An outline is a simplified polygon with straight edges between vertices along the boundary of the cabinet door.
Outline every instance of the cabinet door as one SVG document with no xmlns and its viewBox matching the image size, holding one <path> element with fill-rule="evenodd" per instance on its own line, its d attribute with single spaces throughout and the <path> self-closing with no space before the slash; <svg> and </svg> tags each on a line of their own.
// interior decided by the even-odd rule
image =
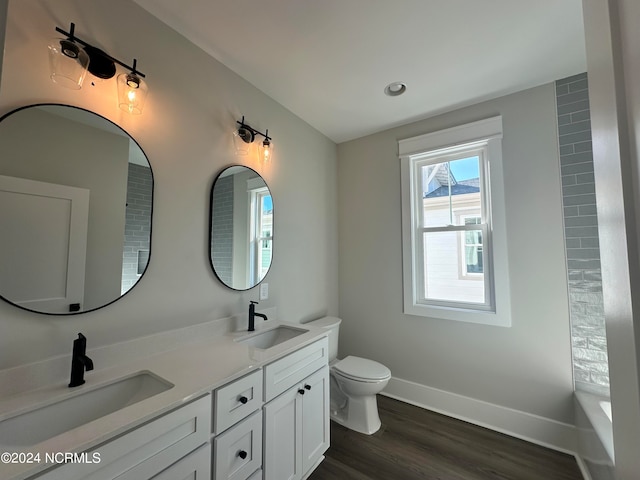
<svg viewBox="0 0 640 480">
<path fill-rule="evenodd" d="M 316 465 L 329 446 L 330 427 L 329 422 L 329 367 L 325 367 L 303 381 L 304 394 L 302 400 L 302 472 L 306 474 Z"/>
<path fill-rule="evenodd" d="M 211 397 L 207 395 L 154 420 L 85 453 L 90 459 L 94 453 L 100 453 L 100 463 L 68 463 L 60 466 L 43 475 L 41 480 L 138 480 L 150 478 L 167 468 L 208 441 L 210 433 L 211 417 Z"/>
<path fill-rule="evenodd" d="M 264 480 L 297 480 L 301 478 L 302 471 L 301 458 L 301 429 L 302 411 L 300 404 L 303 396 L 298 392 L 299 388 L 295 387 L 288 390 L 267 404 L 264 408 L 264 420 L 265 436 L 263 465 L 264 473 Z"/>
</svg>

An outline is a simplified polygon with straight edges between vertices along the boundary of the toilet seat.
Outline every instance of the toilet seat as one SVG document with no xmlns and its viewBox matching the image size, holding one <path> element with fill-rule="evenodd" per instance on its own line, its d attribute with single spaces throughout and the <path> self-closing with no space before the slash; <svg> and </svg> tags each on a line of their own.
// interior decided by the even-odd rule
<svg viewBox="0 0 640 480">
<path fill-rule="evenodd" d="M 391 374 L 390 370 L 385 366 L 375 361 L 354 356 L 348 356 L 344 359 L 339 361 L 332 366 L 334 372 L 346 378 L 363 382 L 376 382 L 386 380 L 390 378 Z"/>
</svg>

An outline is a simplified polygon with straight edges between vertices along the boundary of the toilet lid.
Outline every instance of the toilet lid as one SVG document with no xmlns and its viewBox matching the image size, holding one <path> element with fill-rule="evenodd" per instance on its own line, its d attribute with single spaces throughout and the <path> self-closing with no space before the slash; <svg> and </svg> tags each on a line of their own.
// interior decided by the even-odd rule
<svg viewBox="0 0 640 480">
<path fill-rule="evenodd" d="M 346 358 L 336 363 L 333 367 L 336 372 L 349 378 L 369 380 L 383 380 L 389 378 L 391 374 L 390 370 L 385 366 L 375 361 L 354 356 L 347 356 Z"/>
</svg>

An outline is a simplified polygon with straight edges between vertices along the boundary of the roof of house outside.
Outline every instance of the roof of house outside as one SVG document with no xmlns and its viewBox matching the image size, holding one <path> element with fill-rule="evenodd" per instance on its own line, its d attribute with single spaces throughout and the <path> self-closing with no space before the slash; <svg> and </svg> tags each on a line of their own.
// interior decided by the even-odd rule
<svg viewBox="0 0 640 480">
<path fill-rule="evenodd" d="M 474 179 L 461 180 L 451 185 L 451 195 L 467 194 L 480 192 L 479 182 L 479 178 L 472 178 Z M 443 185 L 438 188 L 430 192 L 423 195 L 423 198 L 434 198 L 438 197 L 449 196 L 449 185 Z"/>
</svg>

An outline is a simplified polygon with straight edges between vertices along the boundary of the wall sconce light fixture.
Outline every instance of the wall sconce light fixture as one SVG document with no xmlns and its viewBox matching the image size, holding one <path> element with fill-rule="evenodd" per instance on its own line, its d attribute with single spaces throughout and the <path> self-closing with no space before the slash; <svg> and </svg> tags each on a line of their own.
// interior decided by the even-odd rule
<svg viewBox="0 0 640 480">
<path fill-rule="evenodd" d="M 263 162 L 267 163 L 271 161 L 273 156 L 273 145 L 271 141 L 273 139 L 268 134 L 268 129 L 263 133 L 254 129 L 244 122 L 244 115 L 241 121 L 235 122 L 240 125 L 234 132 L 234 146 L 238 155 L 247 155 L 250 149 L 250 145 L 254 142 L 256 135 L 261 135 L 264 139 L 260 148 L 260 157 Z"/>
<path fill-rule="evenodd" d="M 109 79 L 116 75 L 116 63 L 130 72 L 119 75 L 117 80 L 118 88 L 118 103 L 120 108 L 133 114 L 141 114 L 148 90 L 146 83 L 142 79 L 146 76 L 136 69 L 137 60 L 133 59 L 133 66 L 129 66 L 98 48 L 74 36 L 75 24 L 71 23 L 69 33 L 56 26 L 56 31 L 67 38 L 55 38 L 49 46 L 50 57 L 51 78 L 54 82 L 66 87 L 80 90 L 87 71 L 98 78 Z"/>
<path fill-rule="evenodd" d="M 88 55 L 81 44 L 79 44 L 74 36 L 74 30 L 75 26 L 72 22 L 67 38 L 55 38 L 49 45 L 49 57 L 51 76 L 52 81 L 64 87 L 72 89 L 80 89 L 87 71 L 90 59 Z"/>
</svg>

